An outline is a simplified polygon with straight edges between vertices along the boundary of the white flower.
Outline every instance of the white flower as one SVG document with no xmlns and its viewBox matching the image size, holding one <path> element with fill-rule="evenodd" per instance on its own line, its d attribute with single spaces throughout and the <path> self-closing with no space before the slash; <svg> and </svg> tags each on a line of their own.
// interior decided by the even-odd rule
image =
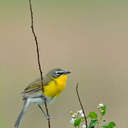
<svg viewBox="0 0 128 128">
<path fill-rule="evenodd" d="M 72 116 L 72 118 L 76 118 L 77 117 L 77 113 L 74 113 Z"/>
<path fill-rule="evenodd" d="M 80 114 L 84 112 L 82 110 L 78 110 L 80 111 L 78 111 L 76 112 Z"/>
<path fill-rule="evenodd" d="M 100 102 L 99 107 L 103 107 L 105 105 L 101 103 Z"/>
<path fill-rule="evenodd" d="M 84 117 L 84 114 L 82 112 L 81 117 Z"/>
<path fill-rule="evenodd" d="M 83 123 L 82 128 L 86 128 L 86 125 L 84 124 Z"/>
<path fill-rule="evenodd" d="M 71 124 L 74 124 L 75 120 L 73 117 L 70 121 Z"/>
<path fill-rule="evenodd" d="M 99 108 L 100 108 L 104 106 L 105 105 L 101 103 L 96 107 Z"/>
<path fill-rule="evenodd" d="M 80 114 L 81 117 L 84 117 L 83 111 L 81 110 L 80 110 L 76 113 Z"/>
</svg>

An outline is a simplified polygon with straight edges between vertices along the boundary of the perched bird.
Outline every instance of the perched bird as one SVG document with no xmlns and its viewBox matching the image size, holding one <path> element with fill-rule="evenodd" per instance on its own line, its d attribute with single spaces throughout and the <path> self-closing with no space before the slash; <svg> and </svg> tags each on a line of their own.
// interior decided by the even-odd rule
<svg viewBox="0 0 128 128">
<path fill-rule="evenodd" d="M 42 91 L 41 79 L 38 79 L 31 83 L 24 89 L 23 93 L 23 97 L 24 105 L 22 110 L 18 117 L 16 122 L 14 126 L 16 128 L 18 128 L 23 118 L 25 113 L 28 109 L 30 105 L 34 103 L 35 104 L 39 107 L 41 111 L 47 119 L 49 118 L 45 112 L 44 112 L 43 108 L 44 104 L 44 99 L 45 101 L 44 96 L 46 99 L 47 104 L 51 103 L 63 90 L 65 88 L 67 79 L 67 75 L 71 72 L 60 69 L 54 69 L 52 70 L 45 75 L 43 79 L 44 91 Z"/>
</svg>

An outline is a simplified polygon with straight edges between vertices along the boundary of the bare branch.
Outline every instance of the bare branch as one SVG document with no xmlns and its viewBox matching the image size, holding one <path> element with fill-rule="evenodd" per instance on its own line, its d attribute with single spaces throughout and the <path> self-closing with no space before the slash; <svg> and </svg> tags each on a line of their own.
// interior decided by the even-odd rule
<svg viewBox="0 0 128 128">
<path fill-rule="evenodd" d="M 88 124 L 86 115 L 85 114 L 84 108 L 79 95 L 78 86 L 78 82 L 76 85 L 76 91 L 77 95 L 81 108 L 84 115 L 86 128 L 88 128 Z"/>
<path fill-rule="evenodd" d="M 40 55 L 38 41 L 34 28 L 34 22 L 33 13 L 31 0 L 29 0 L 30 11 L 31 17 L 31 29 L 35 40 L 36 48 L 37 57 L 38 65 L 40 73 L 41 81 L 42 88 L 42 92 L 44 92 L 43 79 L 42 70 L 40 60 Z M 49 114 L 47 105 L 45 95 L 44 97 L 45 101 L 44 104 L 45 102 L 45 107 L 47 115 L 49 118 Z M 49 128 L 50 128 L 50 120 L 48 117 L 48 124 Z"/>
</svg>

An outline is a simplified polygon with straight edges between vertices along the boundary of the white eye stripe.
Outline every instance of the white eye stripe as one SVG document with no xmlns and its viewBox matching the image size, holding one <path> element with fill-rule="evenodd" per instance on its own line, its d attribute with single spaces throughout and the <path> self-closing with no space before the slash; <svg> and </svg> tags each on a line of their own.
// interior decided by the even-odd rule
<svg viewBox="0 0 128 128">
<path fill-rule="evenodd" d="M 57 71 L 54 73 L 59 74 L 61 74 L 65 72 L 63 71 Z"/>
</svg>

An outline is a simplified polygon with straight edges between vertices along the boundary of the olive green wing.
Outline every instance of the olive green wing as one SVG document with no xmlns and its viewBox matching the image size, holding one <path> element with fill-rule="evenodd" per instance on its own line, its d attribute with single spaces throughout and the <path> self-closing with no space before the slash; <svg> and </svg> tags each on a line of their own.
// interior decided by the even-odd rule
<svg viewBox="0 0 128 128">
<path fill-rule="evenodd" d="M 23 93 L 27 93 L 38 90 L 41 90 L 41 81 L 42 80 L 38 79 L 32 82 L 33 83 L 27 84 L 29 85 L 25 88 Z"/>
<path fill-rule="evenodd" d="M 36 80 L 29 84 L 28 85 L 24 90 L 23 92 L 24 96 L 27 95 L 36 95 L 38 93 L 42 94 L 42 90 L 40 89 L 42 89 L 41 80 L 40 78 Z M 44 86 L 47 86 L 50 80 L 51 82 L 51 79 L 47 76 L 45 77 L 44 78 L 43 82 Z"/>
</svg>

